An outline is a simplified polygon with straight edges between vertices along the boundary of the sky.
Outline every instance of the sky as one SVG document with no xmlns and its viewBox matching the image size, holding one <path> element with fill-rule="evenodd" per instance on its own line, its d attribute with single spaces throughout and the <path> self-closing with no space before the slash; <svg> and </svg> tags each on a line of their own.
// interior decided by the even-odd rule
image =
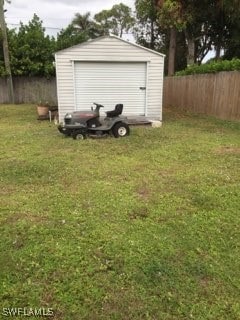
<svg viewBox="0 0 240 320">
<path fill-rule="evenodd" d="M 93 15 L 98 12 L 105 9 L 111 9 L 112 6 L 121 2 L 125 4 L 134 9 L 134 4 L 135 0 L 11 0 L 10 4 L 5 3 L 5 9 L 7 9 L 5 16 L 6 23 L 9 28 L 18 28 L 20 21 L 26 24 L 33 18 L 34 12 L 43 21 L 43 25 L 46 29 L 46 33 L 50 35 L 56 35 L 61 29 L 66 27 L 71 21 L 76 13 L 80 13 L 82 14 L 90 11 Z"/>
</svg>

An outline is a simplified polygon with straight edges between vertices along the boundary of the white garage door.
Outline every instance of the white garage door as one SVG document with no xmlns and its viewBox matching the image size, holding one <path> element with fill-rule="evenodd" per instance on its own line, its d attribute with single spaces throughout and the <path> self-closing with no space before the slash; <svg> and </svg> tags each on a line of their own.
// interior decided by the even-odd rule
<svg viewBox="0 0 240 320">
<path fill-rule="evenodd" d="M 105 107 L 103 111 L 114 109 L 115 105 L 121 102 L 124 106 L 123 114 L 128 115 L 134 114 L 137 115 L 145 115 L 146 91 L 146 63 L 142 62 L 138 63 L 114 62 L 75 62 L 74 66 L 75 86 L 75 95 L 76 109 L 78 110 L 89 109 L 92 105 L 93 102 L 100 103 Z"/>
</svg>

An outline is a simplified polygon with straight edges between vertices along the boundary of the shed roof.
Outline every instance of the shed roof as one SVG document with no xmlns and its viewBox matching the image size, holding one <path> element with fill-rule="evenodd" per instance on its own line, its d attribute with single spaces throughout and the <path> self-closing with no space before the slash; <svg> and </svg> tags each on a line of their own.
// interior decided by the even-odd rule
<svg viewBox="0 0 240 320">
<path fill-rule="evenodd" d="M 107 38 L 114 38 L 118 40 L 128 44 L 129 45 L 134 46 L 140 49 L 140 50 L 144 50 L 149 52 L 153 54 L 155 54 L 164 58 L 166 56 L 163 54 L 148 48 L 142 46 L 137 44 L 123 39 L 115 35 L 109 34 L 111 35 L 107 35 L 103 36 L 93 39 L 87 41 L 73 46 L 68 48 L 63 49 L 56 52 L 55 54 L 60 54 L 58 53 L 64 52 L 68 50 L 76 47 L 77 48 L 81 47 L 86 46 L 90 43 L 99 41 L 99 40 Z"/>
</svg>

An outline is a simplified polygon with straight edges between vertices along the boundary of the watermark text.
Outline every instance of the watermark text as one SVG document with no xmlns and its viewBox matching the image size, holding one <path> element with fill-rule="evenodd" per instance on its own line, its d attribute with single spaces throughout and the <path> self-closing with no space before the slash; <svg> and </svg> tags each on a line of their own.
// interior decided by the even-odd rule
<svg viewBox="0 0 240 320">
<path fill-rule="evenodd" d="M 25 317 L 23 316 L 30 317 L 53 317 L 54 315 L 54 310 L 51 308 L 46 308 L 42 307 L 40 308 L 22 307 L 16 307 L 12 308 L 3 308 L 2 311 L 2 315 L 6 317 Z"/>
</svg>

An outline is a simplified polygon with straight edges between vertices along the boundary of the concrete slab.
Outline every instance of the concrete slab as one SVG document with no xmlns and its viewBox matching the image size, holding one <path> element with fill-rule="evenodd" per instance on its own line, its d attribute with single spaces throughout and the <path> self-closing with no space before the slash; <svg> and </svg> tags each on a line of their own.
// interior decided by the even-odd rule
<svg viewBox="0 0 240 320">
<path fill-rule="evenodd" d="M 151 126 L 154 128 L 158 128 L 162 126 L 162 122 L 161 121 L 151 120 Z"/>
</svg>

